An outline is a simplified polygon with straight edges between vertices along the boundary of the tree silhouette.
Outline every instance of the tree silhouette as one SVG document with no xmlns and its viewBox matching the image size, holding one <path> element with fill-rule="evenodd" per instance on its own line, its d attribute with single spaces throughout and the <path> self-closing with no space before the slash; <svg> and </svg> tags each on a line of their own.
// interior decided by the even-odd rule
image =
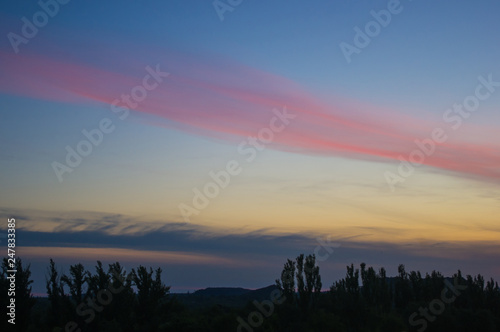
<svg viewBox="0 0 500 332">
<path fill-rule="evenodd" d="M 49 323 L 56 326 L 62 326 L 64 322 L 63 321 L 62 314 L 67 312 L 67 298 L 64 292 L 63 284 L 59 273 L 56 268 L 55 263 L 51 257 L 48 269 L 48 274 L 46 277 L 46 287 L 48 298 L 50 302 L 50 306 Z"/>
<path fill-rule="evenodd" d="M 154 271 L 155 275 L 153 279 L 153 271 L 151 267 L 147 271 L 147 268 L 141 265 L 137 270 L 132 269 L 132 279 L 137 289 L 137 298 L 136 311 L 138 318 L 138 323 L 143 326 L 146 326 L 145 330 L 153 329 L 158 327 L 161 316 L 168 307 L 168 297 L 170 286 L 165 286 L 161 280 L 162 269 L 158 268 Z"/>
<path fill-rule="evenodd" d="M 61 278 L 62 283 L 69 287 L 71 297 L 75 304 L 79 304 L 82 301 L 85 294 L 84 291 L 84 285 L 88 283 L 90 276 L 90 272 L 86 271 L 83 265 L 79 263 L 80 264 L 71 265 L 69 269 L 70 271 L 70 275 L 63 275 Z"/>
<path fill-rule="evenodd" d="M 281 275 L 281 279 L 276 279 L 276 285 L 281 291 L 284 295 L 289 303 L 294 303 L 295 285 L 295 262 L 289 259 L 288 259 L 283 268 Z"/>
</svg>

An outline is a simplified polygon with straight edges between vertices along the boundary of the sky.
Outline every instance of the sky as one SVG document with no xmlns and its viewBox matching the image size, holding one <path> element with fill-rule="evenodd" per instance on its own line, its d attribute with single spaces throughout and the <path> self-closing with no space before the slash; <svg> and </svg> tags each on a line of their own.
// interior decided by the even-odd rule
<svg viewBox="0 0 500 332">
<path fill-rule="evenodd" d="M 98 259 L 107 264 L 119 261 L 129 269 L 141 265 L 162 267 L 164 281 L 175 293 L 220 286 L 259 288 L 274 283 L 287 259 L 303 254 L 316 253 L 325 289 L 345 275 L 345 266 L 353 263 L 385 268 L 394 276 L 400 263 L 413 270 L 484 275 L 499 280 L 500 225 L 500 157 L 498 135 L 500 128 L 499 1 L 466 2 L 417 0 L 263 1 L 234 0 L 208 1 L 110 1 L 44 0 L 3 3 L 0 12 L 0 171 L 0 214 L 3 220 L 16 218 L 16 254 L 33 269 L 33 293 L 45 294 L 45 272 L 51 257 L 64 273 L 70 264 L 82 263 L 92 271 Z"/>
</svg>

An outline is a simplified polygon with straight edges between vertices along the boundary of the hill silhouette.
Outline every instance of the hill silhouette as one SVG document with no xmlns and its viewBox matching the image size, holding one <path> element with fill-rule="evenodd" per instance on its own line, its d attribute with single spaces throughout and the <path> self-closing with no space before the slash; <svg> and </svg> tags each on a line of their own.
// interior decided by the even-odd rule
<svg viewBox="0 0 500 332">
<path fill-rule="evenodd" d="M 191 294 L 174 294 L 180 303 L 190 308 L 206 308 L 215 305 L 230 308 L 243 308 L 247 303 L 255 300 L 262 301 L 269 297 L 269 294 L 274 290 L 278 289 L 276 285 L 271 285 L 266 287 L 254 290 L 242 288 L 220 287 L 214 287 L 198 290 Z"/>
</svg>

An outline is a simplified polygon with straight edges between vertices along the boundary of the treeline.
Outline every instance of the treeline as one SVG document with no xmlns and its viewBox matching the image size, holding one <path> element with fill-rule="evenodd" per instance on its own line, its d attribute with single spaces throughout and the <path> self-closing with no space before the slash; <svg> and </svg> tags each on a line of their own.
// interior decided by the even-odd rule
<svg viewBox="0 0 500 332">
<path fill-rule="evenodd" d="M 168 322 L 176 310 L 174 301 L 169 295 L 169 287 L 164 285 L 161 280 L 162 268 L 154 269 L 141 266 L 127 273 L 118 261 L 106 267 L 98 260 L 94 273 L 88 272 L 82 264 L 70 265 L 68 274 L 60 274 L 52 258 L 46 273 L 46 287 L 48 298 L 33 298 L 31 294 L 32 285 L 30 266 L 23 266 L 21 259 L 16 259 L 15 321 L 15 325 L 9 324 L 6 319 L 2 319 L 2 331 L 65 331 L 69 332 L 96 331 L 168 331 Z M 5 258 L 2 264 L 2 274 L 0 280 L 0 287 L 2 295 L 2 308 L 8 305 L 7 291 L 9 287 L 8 270 L 12 270 Z"/>
<path fill-rule="evenodd" d="M 265 331 L 305 332 L 310 331 L 381 332 L 422 331 L 478 331 L 487 332 L 500 331 L 500 290 L 498 284 L 492 279 L 485 281 L 482 276 L 462 276 L 461 270 L 448 279 L 436 270 L 424 276 L 418 271 L 406 271 L 404 265 L 399 265 L 397 277 L 387 277 L 385 268 L 381 268 L 377 271 L 363 263 L 358 268 L 351 264 L 347 269 L 345 278 L 335 282 L 327 292 L 322 292 L 323 287 L 319 268 L 314 255 L 300 255 L 294 260 L 287 260 L 274 288 L 266 298 L 252 301 L 242 308 L 231 307 L 221 303 L 204 308 L 191 308 L 184 306 L 161 280 L 162 269 L 140 266 L 127 272 L 118 262 L 105 266 L 98 260 L 93 272 L 86 270 L 82 264 L 71 265 L 67 273 L 60 273 L 54 261 L 50 259 L 46 275 L 47 298 L 34 298 L 31 294 L 31 275 L 30 266 L 23 266 L 21 259 L 16 259 L 16 323 L 14 328 L 3 316 L 0 331 L 178 331 L 238 331 L 242 332 Z M 4 258 L 0 280 L 2 307 L 6 308 L 9 304 L 7 294 L 9 287 L 8 261 Z"/>
<path fill-rule="evenodd" d="M 284 266 L 280 279 L 276 281 L 277 286 L 286 294 L 288 301 L 277 308 L 277 321 L 269 331 L 378 331 L 390 332 L 411 331 L 451 331 L 455 332 L 464 331 L 500 331 L 500 289 L 497 282 L 492 279 L 487 281 L 480 275 L 473 277 L 469 275 L 464 277 L 460 270 L 448 279 L 435 270 L 424 276 L 418 271 L 407 272 L 402 264 L 398 266 L 398 276 L 389 278 L 383 266 L 377 271 L 363 263 L 356 269 L 352 263 L 347 269 L 345 278 L 335 282 L 327 293 L 321 293 L 321 279 L 314 255 L 307 256 L 304 264 L 304 258 L 301 254 L 295 261 L 288 260 Z"/>
</svg>

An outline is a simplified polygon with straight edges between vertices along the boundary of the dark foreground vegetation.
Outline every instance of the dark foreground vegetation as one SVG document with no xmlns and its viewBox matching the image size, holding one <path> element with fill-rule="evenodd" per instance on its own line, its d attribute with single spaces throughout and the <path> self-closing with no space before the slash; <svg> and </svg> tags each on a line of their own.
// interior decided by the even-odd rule
<svg viewBox="0 0 500 332">
<path fill-rule="evenodd" d="M 397 277 L 387 277 L 384 267 L 377 271 L 361 263 L 359 269 L 348 265 L 345 278 L 334 283 L 327 292 L 320 292 L 323 287 L 314 255 L 301 255 L 294 260 L 287 261 L 275 285 L 253 291 L 240 288 L 210 288 L 190 294 L 170 294 L 169 287 L 161 282 L 161 268 L 155 270 L 141 266 L 128 272 L 117 262 L 106 267 L 99 260 L 93 273 L 86 270 L 82 264 L 72 265 L 67 273 L 61 275 L 51 259 L 47 269 L 46 284 L 48 298 L 34 298 L 31 294 L 31 274 L 29 266 L 24 266 L 19 258 L 16 262 L 16 325 L 8 324 L 9 316 L 4 314 L 0 327 L 1 331 L 198 331 L 238 331 L 243 332 L 260 331 L 315 332 L 338 331 L 378 331 L 383 332 L 422 331 L 476 331 L 487 332 L 500 331 L 500 288 L 492 279 L 486 282 L 482 276 L 463 276 L 459 270 L 454 276 L 446 278 L 436 271 L 424 276 L 418 271 L 406 272 L 404 265 L 399 265 Z M 9 305 L 8 262 L 4 259 L 0 281 L 1 304 L 4 309 Z"/>
</svg>

